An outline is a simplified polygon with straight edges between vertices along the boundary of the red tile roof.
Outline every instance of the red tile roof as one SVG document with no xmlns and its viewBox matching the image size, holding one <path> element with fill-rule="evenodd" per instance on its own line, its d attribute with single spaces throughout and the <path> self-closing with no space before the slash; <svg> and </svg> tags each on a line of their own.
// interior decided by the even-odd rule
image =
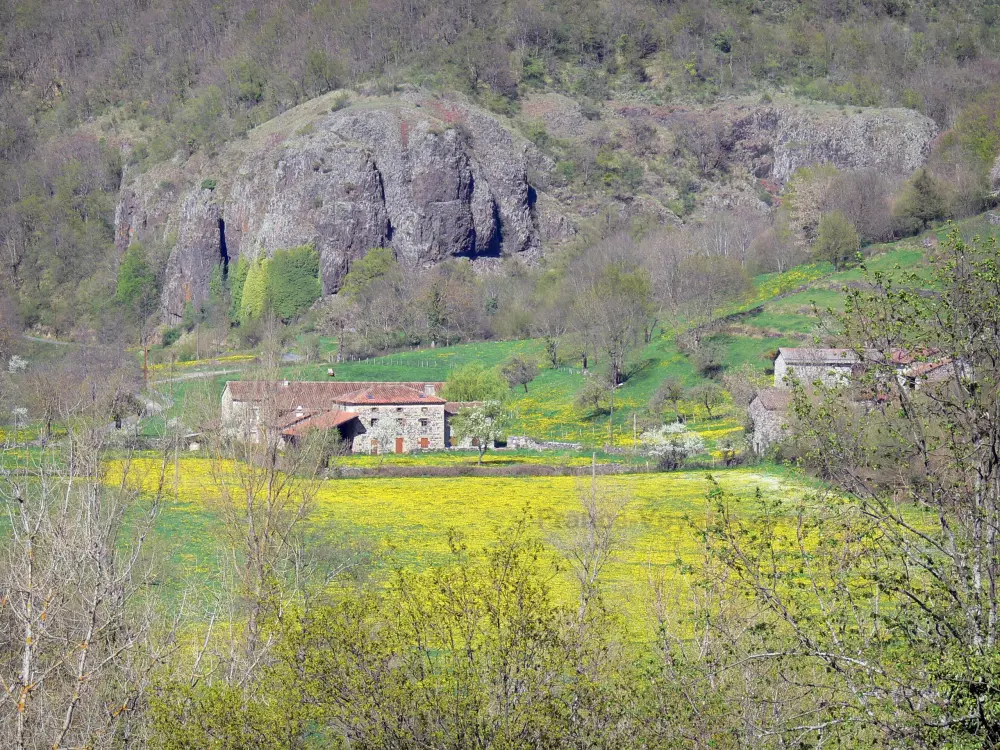
<svg viewBox="0 0 1000 750">
<path fill-rule="evenodd" d="M 356 413 L 340 411 L 327 411 L 301 420 L 281 432 L 285 435 L 300 436 L 313 429 L 330 430 L 359 417 Z"/>
<path fill-rule="evenodd" d="M 367 388 L 389 385 L 406 387 L 418 392 L 423 392 L 426 386 L 432 387 L 435 393 L 440 393 L 444 386 L 444 382 L 410 382 L 394 383 L 331 381 L 228 381 L 227 387 L 234 401 L 260 401 L 270 397 L 275 400 L 276 410 L 280 412 L 290 411 L 300 407 L 306 410 L 331 410 L 340 397 Z"/>
<path fill-rule="evenodd" d="M 311 417 L 314 412 L 310 411 L 302 411 L 296 410 L 281 414 L 275 421 L 274 426 L 279 429 L 284 429 Z"/>
<path fill-rule="evenodd" d="M 367 387 L 340 396 L 336 399 L 338 403 L 354 405 L 374 404 L 376 405 L 395 404 L 446 404 L 445 399 L 425 393 L 422 388 L 418 390 L 406 384 L 392 383 L 371 384 Z"/>
<path fill-rule="evenodd" d="M 455 415 L 462 409 L 475 407 L 483 405 L 483 401 L 461 402 L 454 402 L 450 401 L 445 404 L 445 412 L 449 415 Z"/>
<path fill-rule="evenodd" d="M 905 374 L 915 377 L 920 377 L 934 380 L 938 380 L 950 377 L 955 370 L 951 369 L 941 370 L 952 363 L 951 357 L 935 361 L 922 363 L 908 370 Z"/>
</svg>

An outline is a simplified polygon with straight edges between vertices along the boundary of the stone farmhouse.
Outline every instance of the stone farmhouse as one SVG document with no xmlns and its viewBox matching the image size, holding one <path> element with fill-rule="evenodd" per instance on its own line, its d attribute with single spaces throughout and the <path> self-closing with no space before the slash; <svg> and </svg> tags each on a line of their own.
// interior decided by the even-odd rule
<svg viewBox="0 0 1000 750">
<path fill-rule="evenodd" d="M 789 435 L 788 420 L 788 407 L 791 401 L 790 382 L 791 376 L 807 386 L 818 381 L 825 387 L 834 387 L 855 382 L 865 369 L 865 364 L 854 350 L 833 348 L 780 348 L 774 362 L 774 387 L 760 391 L 748 406 L 750 425 L 748 437 L 752 451 L 761 454 Z M 899 385 L 916 391 L 927 385 L 945 382 L 956 375 L 956 364 L 949 358 L 932 359 L 933 352 L 914 353 L 896 350 L 890 359 Z M 860 394 L 855 397 L 858 405 L 868 409 L 887 399 L 888 387 L 881 393 Z M 873 351 L 865 355 L 871 363 L 877 356 Z"/>
<path fill-rule="evenodd" d="M 831 387 L 849 382 L 854 371 L 860 365 L 856 351 L 849 349 L 805 348 L 780 348 L 774 362 L 774 388 L 787 388 L 786 376 L 793 376 L 805 385 L 819 380 L 826 386 Z"/>
<path fill-rule="evenodd" d="M 448 401 L 440 396 L 443 386 L 440 382 L 230 381 L 226 384 L 221 401 L 222 426 L 231 436 L 256 441 L 267 428 L 279 431 L 282 445 L 293 445 L 313 430 L 337 430 L 341 438 L 350 443 L 352 452 L 376 454 L 385 451 L 402 454 L 417 450 L 440 450 L 452 446 L 449 421 L 461 409 L 474 404 Z"/>
</svg>

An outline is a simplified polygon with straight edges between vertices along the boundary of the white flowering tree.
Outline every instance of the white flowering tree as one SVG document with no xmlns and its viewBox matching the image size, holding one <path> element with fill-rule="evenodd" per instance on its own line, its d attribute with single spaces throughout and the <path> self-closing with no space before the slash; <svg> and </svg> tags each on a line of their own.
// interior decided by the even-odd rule
<svg viewBox="0 0 1000 750">
<path fill-rule="evenodd" d="M 9 374 L 16 374 L 25 371 L 28 367 L 28 361 L 18 355 L 11 355 L 7 368 Z"/>
<path fill-rule="evenodd" d="M 382 456 L 393 452 L 396 438 L 399 433 L 399 429 L 393 420 L 382 418 L 374 425 L 369 427 L 367 431 L 366 436 L 371 442 L 377 445 L 378 456 Z"/>
<path fill-rule="evenodd" d="M 707 449 L 702 437 L 696 433 L 687 430 L 686 425 L 679 423 L 673 423 L 644 432 L 640 438 L 648 454 L 656 459 L 659 467 L 664 470 L 673 470 L 679 468 L 687 458 L 702 453 Z"/>
<path fill-rule="evenodd" d="M 463 409 L 452 419 L 451 426 L 453 435 L 459 440 L 470 439 L 479 451 L 478 463 L 482 463 L 483 457 L 488 448 L 504 436 L 509 420 L 509 414 L 502 402 L 498 401 L 488 401 L 481 404 Z"/>
</svg>

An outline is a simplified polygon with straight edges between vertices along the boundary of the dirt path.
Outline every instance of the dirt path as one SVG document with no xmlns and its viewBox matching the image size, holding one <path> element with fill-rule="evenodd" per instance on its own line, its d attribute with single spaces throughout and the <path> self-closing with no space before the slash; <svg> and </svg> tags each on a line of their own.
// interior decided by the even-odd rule
<svg viewBox="0 0 1000 750">
<path fill-rule="evenodd" d="M 22 335 L 22 339 L 34 342 L 49 344 L 64 346 L 76 346 L 75 342 L 69 342 L 45 338 L 26 335 Z"/>
<path fill-rule="evenodd" d="M 242 372 L 242 368 L 236 368 L 232 369 L 227 369 L 195 372 L 170 378 L 158 379 L 150 379 L 150 385 L 158 385 L 167 383 L 187 381 L 197 379 L 237 373 Z"/>
</svg>

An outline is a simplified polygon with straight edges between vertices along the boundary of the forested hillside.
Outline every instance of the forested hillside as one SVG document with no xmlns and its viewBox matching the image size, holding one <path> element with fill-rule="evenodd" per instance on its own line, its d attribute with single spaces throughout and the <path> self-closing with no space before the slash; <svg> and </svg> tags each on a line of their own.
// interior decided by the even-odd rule
<svg viewBox="0 0 1000 750">
<path fill-rule="evenodd" d="M 0 234 L 7 292 L 14 295 L 24 323 L 64 335 L 92 335 L 120 313 L 111 309 L 124 245 L 114 237 L 121 184 L 166 163 L 190 177 L 209 165 L 198 186 L 212 187 L 229 176 L 212 172 L 213 159 L 254 128 L 325 92 L 343 91 L 334 109 L 374 95 L 397 96 L 402 87 L 445 98 L 444 125 L 450 128 L 448 96 L 495 117 L 538 152 L 525 166 L 527 189 L 545 192 L 569 218 L 540 240 L 545 248 L 579 231 L 590 241 L 625 228 L 641 236 L 657 225 L 698 224 L 714 211 L 742 206 L 769 224 L 796 205 L 811 204 L 758 241 L 761 252 L 780 257 L 789 231 L 797 259 L 813 251 L 819 213 L 846 212 L 863 242 L 884 240 L 919 228 L 932 219 L 976 213 L 990 198 L 989 170 L 998 149 L 997 6 L 989 2 L 816 2 L 430 3 L 241 3 L 109 2 L 78 4 L 42 1 L 3 3 L 0 30 L 4 60 L 0 108 L 1 195 Z M 844 155 L 845 145 L 825 134 L 830 113 L 858 118 L 860 139 L 901 128 L 857 108 L 906 108 L 934 125 L 918 125 L 929 170 L 907 195 L 900 182 L 914 167 L 867 179 L 863 191 L 840 175 L 839 193 L 815 187 L 817 175 L 794 174 L 799 167 Z M 167 258 L 178 241 L 176 227 L 142 250 L 160 289 L 191 281 L 167 270 Z M 757 132 L 763 121 L 778 131 L 777 143 L 795 146 L 812 138 L 823 146 L 807 157 L 784 161 Z M 903 220 L 891 224 L 848 203 L 858 193 Z M 885 172 L 877 154 L 860 150 L 848 167 Z M 149 182 L 169 194 L 175 183 L 163 175 Z M 787 261 L 773 259 L 754 270 L 771 270 Z"/>
</svg>

